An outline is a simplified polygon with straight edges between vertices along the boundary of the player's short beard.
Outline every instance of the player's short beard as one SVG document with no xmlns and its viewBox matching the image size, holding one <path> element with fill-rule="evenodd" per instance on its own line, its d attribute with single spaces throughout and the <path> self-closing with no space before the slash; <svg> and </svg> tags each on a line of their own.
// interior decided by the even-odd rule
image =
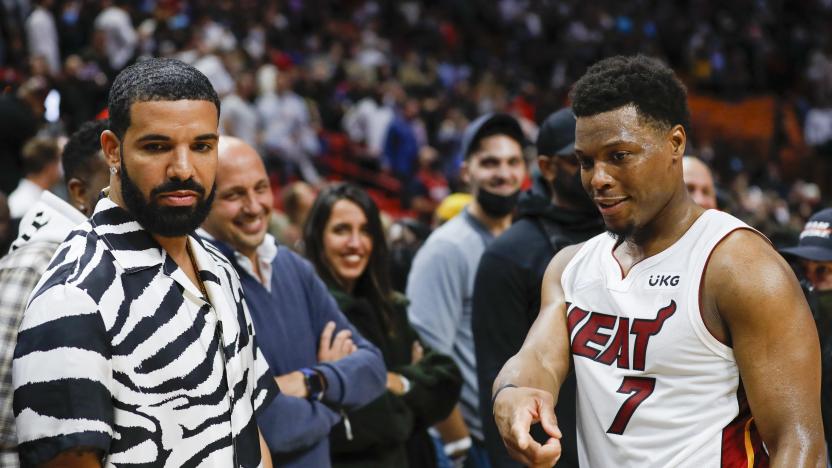
<svg viewBox="0 0 832 468">
<path fill-rule="evenodd" d="M 184 181 L 176 180 L 169 180 L 151 190 L 149 202 L 130 178 L 124 163 L 124 158 L 122 153 L 120 166 L 121 174 L 121 194 L 127 209 L 145 229 L 151 233 L 164 237 L 179 237 L 189 234 L 202 224 L 209 213 L 214 198 L 216 185 L 212 186 L 210 194 L 205 198 L 205 188 L 190 178 Z M 198 193 L 198 200 L 194 206 L 160 206 L 156 200 L 156 196 L 161 193 L 176 191 L 177 190 L 188 190 Z"/>
<path fill-rule="evenodd" d="M 616 229 L 611 227 L 605 223 L 606 232 L 612 237 L 616 240 L 616 244 L 619 244 L 627 240 L 632 238 L 636 230 L 634 224 L 628 224 L 622 228 Z"/>
</svg>

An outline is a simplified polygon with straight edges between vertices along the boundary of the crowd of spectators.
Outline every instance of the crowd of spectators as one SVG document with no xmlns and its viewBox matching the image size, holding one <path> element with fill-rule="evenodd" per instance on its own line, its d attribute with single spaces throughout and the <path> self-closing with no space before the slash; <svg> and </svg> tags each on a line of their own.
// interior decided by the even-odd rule
<svg viewBox="0 0 832 468">
<path fill-rule="evenodd" d="M 149 56 L 172 56 L 192 64 L 208 76 L 223 100 L 222 130 L 256 146 L 281 185 L 299 178 L 320 186 L 325 177 L 353 179 L 401 202 L 426 217 L 449 192 L 460 189 L 458 152 L 462 131 L 473 117 L 489 111 L 507 111 L 520 118 L 531 140 L 541 119 L 564 105 L 570 84 L 592 63 L 611 54 L 644 53 L 662 58 L 678 72 L 690 89 L 693 114 L 690 150 L 715 168 L 722 204 L 777 237 L 794 232 L 828 195 L 823 191 L 832 176 L 832 48 L 826 30 L 832 15 L 832 3 L 825 1 L 785 2 L 770 0 L 723 2 L 700 0 L 680 2 L 597 2 L 525 0 L 427 2 L 412 0 L 297 1 L 117 0 L 3 0 L 0 5 L 0 151 L 4 164 L 0 187 L 9 194 L 22 176 L 20 150 L 24 142 L 38 133 L 55 137 L 72 131 L 104 110 L 110 80 L 129 62 Z M 752 111 L 757 121 L 743 120 L 743 102 L 764 98 L 768 104 L 762 111 Z M 728 115 L 729 129 L 719 132 L 711 127 Z M 700 98 L 718 103 L 706 113 Z"/>
</svg>

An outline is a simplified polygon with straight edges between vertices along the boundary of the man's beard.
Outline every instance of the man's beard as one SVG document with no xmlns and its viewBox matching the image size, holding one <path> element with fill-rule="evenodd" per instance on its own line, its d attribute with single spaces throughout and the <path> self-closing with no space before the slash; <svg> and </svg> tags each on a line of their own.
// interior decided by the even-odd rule
<svg viewBox="0 0 832 468">
<path fill-rule="evenodd" d="M 630 224 L 618 229 L 614 229 L 605 223 L 605 228 L 607 233 L 616 240 L 616 244 L 619 244 L 629 239 L 634 235 L 635 231 L 635 225 Z"/>
<path fill-rule="evenodd" d="M 149 203 L 139 189 L 129 177 L 122 156 L 121 165 L 121 194 L 127 209 L 146 230 L 154 234 L 165 237 L 179 237 L 189 234 L 202 224 L 209 213 L 215 194 L 215 184 L 211 190 L 209 196 L 205 198 L 205 188 L 190 178 L 184 181 L 176 180 L 170 180 L 152 189 Z M 194 206 L 160 206 L 156 200 L 156 196 L 162 193 L 179 190 L 189 190 L 197 193 L 198 199 Z"/>
</svg>

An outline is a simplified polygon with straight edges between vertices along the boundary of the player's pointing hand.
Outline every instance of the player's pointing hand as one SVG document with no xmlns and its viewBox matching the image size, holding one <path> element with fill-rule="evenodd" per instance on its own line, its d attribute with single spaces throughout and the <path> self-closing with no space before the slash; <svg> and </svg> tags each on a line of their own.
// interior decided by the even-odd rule
<svg viewBox="0 0 832 468">
<path fill-rule="evenodd" d="M 561 455 L 560 432 L 554 412 L 554 400 L 551 393 L 527 387 L 506 388 L 499 392 L 495 400 L 493 409 L 496 424 L 506 448 L 511 456 L 522 463 L 531 467 L 551 467 L 557 462 Z M 543 444 L 534 440 L 530 433 L 531 426 L 539 421 L 545 432 L 549 435 L 549 439 Z"/>
</svg>

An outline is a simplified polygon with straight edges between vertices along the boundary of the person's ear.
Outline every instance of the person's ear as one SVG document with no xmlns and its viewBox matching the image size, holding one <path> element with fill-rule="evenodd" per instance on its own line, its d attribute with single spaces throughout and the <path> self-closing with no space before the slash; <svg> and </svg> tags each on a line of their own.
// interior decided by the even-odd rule
<svg viewBox="0 0 832 468">
<path fill-rule="evenodd" d="M 461 164 L 460 169 L 460 178 L 466 185 L 470 185 L 470 173 L 469 160 L 465 159 Z"/>
<path fill-rule="evenodd" d="M 553 183 L 557 176 L 558 171 L 556 164 L 554 160 L 555 156 L 538 155 L 537 159 L 538 167 L 542 175 L 548 183 Z"/>
<path fill-rule="evenodd" d="M 109 168 L 118 170 L 121 164 L 121 153 L 120 148 L 121 142 L 112 130 L 105 130 L 100 137 L 100 142 L 106 163 Z"/>
<path fill-rule="evenodd" d="M 84 213 L 87 208 L 85 204 L 87 199 L 87 187 L 84 182 L 77 178 L 73 177 L 67 181 L 67 189 L 69 198 L 72 205 Z"/>
<path fill-rule="evenodd" d="M 674 163 L 677 162 L 681 163 L 682 158 L 684 155 L 686 144 L 686 133 L 684 127 L 681 125 L 675 125 L 670 131 L 668 135 L 669 143 L 671 147 L 672 156 Z"/>
</svg>

